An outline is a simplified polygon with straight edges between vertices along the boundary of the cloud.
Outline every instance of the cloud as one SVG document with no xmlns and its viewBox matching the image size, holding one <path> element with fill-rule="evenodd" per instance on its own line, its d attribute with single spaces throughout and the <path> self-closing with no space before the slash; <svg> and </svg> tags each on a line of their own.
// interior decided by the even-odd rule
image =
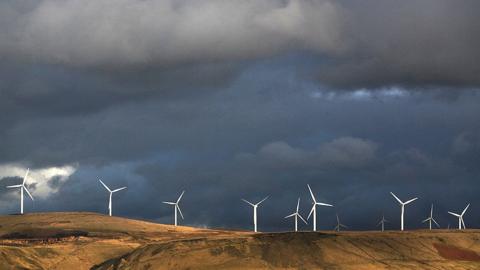
<svg viewBox="0 0 480 270">
<path fill-rule="evenodd" d="M 69 180 L 69 177 L 77 170 L 76 166 L 69 165 L 58 167 L 53 167 L 33 169 L 29 172 L 26 182 L 27 187 L 31 186 L 34 187 L 29 189 L 34 197 L 37 198 L 45 199 L 51 196 L 57 192 L 62 184 Z M 23 180 L 27 169 L 23 166 L 15 164 L 2 164 L 0 167 L 0 179 L 16 177 Z"/>
<path fill-rule="evenodd" d="M 62 1 L 44 0 L 24 8 L 14 1 L 2 3 L 4 25 L 0 31 L 1 42 L 0 49 L 3 55 L 12 53 L 29 58 L 81 66 L 141 65 L 148 64 L 165 65 L 187 63 L 202 61 L 225 61 L 265 56 L 295 46 L 310 47 L 320 51 L 334 51 L 338 49 L 339 8 L 330 1 L 282 1 L 278 0 L 229 2 L 213 0 L 191 1 L 156 1 L 120 0 L 85 1 L 73 0 Z"/>
<path fill-rule="evenodd" d="M 87 1 L 73 0 L 60 1 L 43 0 L 35 2 L 3 1 L 0 5 L 0 55 L 13 61 L 54 64 L 106 72 L 121 72 L 116 77 L 122 77 L 123 71 L 145 71 L 146 66 L 161 73 L 172 72 L 177 69 L 203 65 L 244 63 L 291 53 L 304 53 L 308 55 L 310 64 L 307 76 L 335 89 L 373 89 L 395 86 L 402 86 L 418 90 L 440 87 L 447 89 L 472 88 L 479 87 L 480 57 L 480 38 L 476 11 L 480 6 L 480 2 L 473 0 L 463 1 L 461 5 L 455 0 L 427 0 L 419 2 L 386 0 L 381 2 L 369 0 L 361 2 L 347 0 L 339 1 L 276 0 L 228 2 L 215 0 L 192 1 L 114 0 Z"/>
<path fill-rule="evenodd" d="M 361 168 L 367 165 L 371 162 L 375 160 L 378 146 L 376 143 L 358 138 L 348 137 L 342 137 L 322 144 L 313 150 L 309 150 L 293 147 L 283 141 L 271 142 L 261 147 L 256 154 L 241 154 L 236 157 L 240 160 L 245 160 L 255 163 L 263 163 L 269 166 L 280 168 L 308 168 L 331 169 L 350 169 Z"/>
</svg>

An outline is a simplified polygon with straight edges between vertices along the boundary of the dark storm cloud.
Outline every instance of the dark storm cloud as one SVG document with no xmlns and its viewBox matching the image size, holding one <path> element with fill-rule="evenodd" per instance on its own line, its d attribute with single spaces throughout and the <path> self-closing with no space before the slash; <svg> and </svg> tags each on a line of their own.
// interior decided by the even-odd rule
<svg viewBox="0 0 480 270">
<path fill-rule="evenodd" d="M 0 181 L 1 185 L 9 183 L 29 166 L 33 169 L 72 166 L 59 182 L 55 174 L 47 174 L 36 186 L 36 195 L 44 188 L 45 196 L 25 206 L 32 211 L 70 210 L 106 212 L 107 195 L 97 181 L 99 177 L 112 186 L 128 185 L 128 189 L 114 198 L 114 214 L 170 222 L 172 209 L 160 202 L 175 199 L 184 188 L 185 224 L 249 228 L 251 209 L 239 199 L 255 200 L 271 195 L 260 210 L 261 230 L 287 229 L 292 224 L 282 219 L 294 208 L 298 196 L 302 199 L 302 213 L 308 214 L 309 200 L 306 184 L 311 184 L 320 200 L 335 204 L 335 208 L 321 209 L 321 227 L 334 227 L 335 211 L 353 229 L 372 228 L 382 211 L 397 225 L 399 208 L 388 192 L 393 191 L 402 198 L 422 197 L 407 213 L 409 226 L 416 227 L 434 201 L 442 226 L 450 221 L 445 211 L 460 209 L 472 201 L 471 215 L 466 219 L 467 225 L 478 225 L 478 170 L 480 97 L 476 91 L 464 88 L 478 87 L 478 29 L 476 19 L 477 1 L 361 1 L 246 1 L 231 3 L 223 1 L 1 1 L 0 10 L 0 164 L 16 164 L 18 172 Z M 2 189 L 2 213 L 13 213 L 17 208 L 14 191 Z M 457 92 L 454 99 L 444 97 L 445 88 Z"/>
<path fill-rule="evenodd" d="M 157 66 L 166 69 L 174 69 L 179 65 L 199 65 L 209 63 L 227 63 L 235 61 L 268 57 L 291 51 L 305 51 L 311 53 L 311 58 L 317 58 L 317 66 L 310 72 L 322 83 L 339 88 L 378 88 L 386 86 L 399 85 L 420 89 L 435 86 L 449 87 L 478 87 L 480 82 L 477 75 L 480 70 L 480 34 L 477 19 L 478 1 L 429 0 L 417 1 L 335 1 L 321 0 L 317 1 L 279 0 L 230 2 L 220 1 L 57 1 L 45 0 L 36 2 L 24 1 L 5 1 L 1 3 L 0 53 L 3 57 L 37 62 L 56 63 L 68 66 L 98 68 L 105 70 L 115 70 L 134 67 Z"/>
<path fill-rule="evenodd" d="M 346 35 L 350 43 L 348 52 L 326 64 L 320 70 L 319 77 L 321 81 L 342 88 L 375 88 L 392 85 L 400 85 L 413 88 L 446 87 L 478 87 L 480 82 L 478 75 L 480 71 L 479 61 L 480 57 L 480 29 L 476 14 L 480 7 L 480 3 L 476 1 L 425 0 L 419 1 L 341 1 L 350 12 Z"/>
</svg>

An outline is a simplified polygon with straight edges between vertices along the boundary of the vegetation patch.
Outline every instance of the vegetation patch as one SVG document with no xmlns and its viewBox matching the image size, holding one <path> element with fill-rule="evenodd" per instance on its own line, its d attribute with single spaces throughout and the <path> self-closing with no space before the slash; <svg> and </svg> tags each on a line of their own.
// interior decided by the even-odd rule
<svg viewBox="0 0 480 270">
<path fill-rule="evenodd" d="M 480 261 L 480 255 L 479 255 L 475 252 L 471 250 L 461 248 L 449 245 L 436 243 L 434 244 L 433 244 L 440 256 L 441 256 L 446 259 L 452 260 L 473 261 Z"/>
<path fill-rule="evenodd" d="M 88 236 L 88 232 L 85 231 L 75 230 L 51 229 L 33 229 L 29 230 L 24 230 L 16 232 L 13 232 L 0 236 L 0 239 L 5 240 L 13 240 L 34 239 L 49 239 L 53 238 L 57 239 L 73 237 Z"/>
</svg>

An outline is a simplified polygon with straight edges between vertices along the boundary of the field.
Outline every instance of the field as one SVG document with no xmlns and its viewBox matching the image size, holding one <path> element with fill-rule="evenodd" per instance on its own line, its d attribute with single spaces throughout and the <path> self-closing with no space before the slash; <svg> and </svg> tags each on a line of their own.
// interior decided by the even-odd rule
<svg viewBox="0 0 480 270">
<path fill-rule="evenodd" d="M 393 231 L 385 232 L 312 232 L 254 233 L 237 231 L 200 229 L 180 226 L 176 228 L 172 226 L 91 213 L 76 212 L 67 213 L 42 213 L 4 216 L 0 216 L 0 269 L 480 269 L 480 230 L 440 230 L 430 231 L 420 230 L 404 232 Z"/>
</svg>

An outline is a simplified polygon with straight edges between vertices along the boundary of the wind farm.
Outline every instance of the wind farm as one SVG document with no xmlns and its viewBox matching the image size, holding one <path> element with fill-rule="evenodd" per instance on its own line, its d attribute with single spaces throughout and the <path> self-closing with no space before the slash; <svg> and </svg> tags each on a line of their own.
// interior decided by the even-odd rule
<svg viewBox="0 0 480 270">
<path fill-rule="evenodd" d="M 142 269 L 152 267 L 156 269 L 171 269 L 167 265 L 175 265 L 188 268 L 200 267 L 230 269 L 248 268 L 257 269 L 267 265 L 269 269 L 284 269 L 287 265 L 294 268 L 307 266 L 312 269 L 323 269 L 333 265 L 338 269 L 376 269 L 384 267 L 431 269 L 445 266 L 462 269 L 474 269 L 480 266 L 480 247 L 473 248 L 471 240 L 480 237 L 480 230 L 466 228 L 464 217 L 470 207 L 469 203 L 459 214 L 451 211 L 444 213 L 458 218 L 458 230 L 442 229 L 434 216 L 434 205 L 430 203 L 429 216 L 420 222 L 428 224 L 428 230 L 416 229 L 406 229 L 405 206 L 417 200 L 417 196 L 404 202 L 392 192 L 389 193 L 401 207 L 400 226 L 386 228 L 387 219 L 383 213 L 379 222 L 369 230 L 360 230 L 344 225 L 337 212 L 334 216 L 336 221 L 332 230 L 317 230 L 317 206 L 333 208 L 332 204 L 319 202 L 309 184 L 304 195 L 311 199 L 311 207 L 306 221 L 300 212 L 302 198 L 298 197 L 294 212 L 282 218 L 289 221 L 293 219 L 292 230 L 258 232 L 258 209 L 270 196 L 265 197 L 255 203 L 242 198 L 243 202 L 253 208 L 253 228 L 251 232 L 229 228 L 201 228 L 193 226 L 179 226 L 178 215 L 184 219 L 180 204 L 185 193 L 184 189 L 175 201 L 161 201 L 165 205 L 173 206 L 173 225 L 168 225 L 113 216 L 112 195 L 128 187 L 112 189 L 100 179 L 98 181 L 109 194 L 108 215 L 82 212 L 23 213 L 23 190 L 33 201 L 33 196 L 27 188 L 27 182 L 30 170 L 28 168 L 20 184 L 5 186 L 9 189 L 19 188 L 21 197 L 20 215 L 0 216 L 0 253 L 8 255 L 9 261 L 0 263 L 0 267 L 7 268 L 13 265 L 37 269 L 63 269 L 68 266 L 77 269 Z M 37 255 L 39 247 L 47 245 L 54 256 L 45 257 Z M 299 227 L 302 221 L 306 226 L 309 218 L 313 218 L 313 228 Z M 430 245 L 433 252 L 427 253 L 419 246 Z M 275 205 L 265 205 L 261 211 L 267 213 Z M 347 250 L 353 256 L 346 260 L 341 254 Z M 261 257 L 259 248 L 273 256 Z M 306 250 L 313 247 L 320 248 L 321 252 Z M 262 218 L 262 222 L 271 223 L 271 218 Z M 323 214 L 323 223 L 330 215 Z M 187 254 L 187 260 L 178 253 Z M 155 250 L 168 250 L 159 253 Z M 388 248 L 396 252 L 387 252 Z M 407 252 L 410 257 L 405 259 Z M 380 226 L 380 232 L 375 228 Z M 402 256 L 402 261 L 396 256 Z M 272 247 L 265 250 L 265 246 Z"/>
<path fill-rule="evenodd" d="M 480 19 L 480 0 L 364 1 L 339 0 L 0 0 L 0 270 L 414 270 L 480 270 Z"/>
</svg>

